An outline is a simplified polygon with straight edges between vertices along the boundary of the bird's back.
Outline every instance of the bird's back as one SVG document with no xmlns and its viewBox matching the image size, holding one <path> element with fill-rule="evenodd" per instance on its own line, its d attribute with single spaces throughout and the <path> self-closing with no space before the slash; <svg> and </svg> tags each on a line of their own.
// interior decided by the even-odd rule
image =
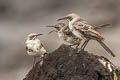
<svg viewBox="0 0 120 80">
<path fill-rule="evenodd" d="M 95 27 L 93 27 L 86 22 L 87 21 L 81 21 L 79 20 L 75 22 L 73 26 L 75 26 L 76 30 L 78 30 L 81 34 L 82 32 L 83 36 L 88 37 L 93 39 L 97 39 L 104 40 L 104 38 L 93 28 Z"/>
</svg>

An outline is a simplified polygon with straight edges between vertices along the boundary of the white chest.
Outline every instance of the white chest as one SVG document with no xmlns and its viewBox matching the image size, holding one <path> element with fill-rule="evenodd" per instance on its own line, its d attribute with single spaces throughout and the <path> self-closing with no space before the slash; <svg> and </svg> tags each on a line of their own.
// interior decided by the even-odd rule
<svg viewBox="0 0 120 80">
<path fill-rule="evenodd" d="M 26 43 L 28 45 L 26 45 L 28 49 L 30 49 L 34 52 L 39 52 L 40 50 L 40 43 L 36 41 L 30 40 L 26 41 Z"/>
<path fill-rule="evenodd" d="M 34 40 L 27 40 L 26 42 L 26 46 L 28 50 L 27 49 L 27 54 L 31 56 L 43 57 L 45 55 L 43 54 L 47 52 L 46 51 L 44 47 L 42 45 L 41 41 L 38 39 Z"/>
</svg>

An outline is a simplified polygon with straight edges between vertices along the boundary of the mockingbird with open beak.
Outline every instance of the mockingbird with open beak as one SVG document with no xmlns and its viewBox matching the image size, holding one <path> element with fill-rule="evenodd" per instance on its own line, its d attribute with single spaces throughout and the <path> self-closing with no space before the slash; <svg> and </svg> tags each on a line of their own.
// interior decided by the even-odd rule
<svg viewBox="0 0 120 80">
<path fill-rule="evenodd" d="M 82 46 L 81 49 L 84 49 L 89 41 L 89 40 L 93 39 L 91 40 L 95 40 L 98 41 L 103 48 L 114 57 L 115 57 L 115 54 L 105 45 L 103 41 L 105 39 L 94 29 L 95 28 L 90 25 L 83 19 L 78 15 L 74 13 L 70 13 L 72 14 L 69 14 L 66 16 L 62 18 L 58 19 L 58 21 L 63 20 L 68 20 L 68 25 L 70 26 L 68 26 L 72 33 L 77 37 L 81 39 L 85 40 L 85 42 Z"/>
<path fill-rule="evenodd" d="M 31 33 L 27 36 L 26 43 L 25 41 L 26 45 L 26 51 L 28 55 L 33 57 L 34 59 L 33 68 L 35 64 L 35 62 L 37 57 L 40 57 L 41 61 L 40 64 L 42 67 L 43 62 L 43 59 L 45 55 L 46 53 L 47 55 L 46 50 L 43 46 L 42 42 L 37 38 L 39 36 L 43 34 Z"/>
<path fill-rule="evenodd" d="M 76 49 L 78 49 L 78 47 L 80 44 L 82 39 L 78 38 L 72 33 L 68 27 L 69 26 L 63 23 L 59 23 L 53 26 L 46 26 L 49 27 L 53 27 L 53 30 L 49 32 L 49 34 L 55 31 L 56 32 L 57 32 L 60 39 L 65 42 L 65 44 L 72 46 L 76 46 Z"/>
</svg>

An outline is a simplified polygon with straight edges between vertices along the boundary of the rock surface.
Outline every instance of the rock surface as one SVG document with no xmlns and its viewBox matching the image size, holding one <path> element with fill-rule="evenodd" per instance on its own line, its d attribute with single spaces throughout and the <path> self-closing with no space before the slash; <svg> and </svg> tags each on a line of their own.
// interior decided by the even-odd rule
<svg viewBox="0 0 120 80">
<path fill-rule="evenodd" d="M 65 45 L 61 45 L 59 48 L 47 56 L 42 67 L 40 67 L 39 62 L 39 60 L 36 64 L 35 67 L 32 68 L 23 80 L 114 80 L 113 78 L 113 74 L 100 63 L 97 58 L 98 56 L 87 53 L 89 52 L 84 51 L 80 51 L 80 53 L 76 53 L 71 47 Z"/>
</svg>

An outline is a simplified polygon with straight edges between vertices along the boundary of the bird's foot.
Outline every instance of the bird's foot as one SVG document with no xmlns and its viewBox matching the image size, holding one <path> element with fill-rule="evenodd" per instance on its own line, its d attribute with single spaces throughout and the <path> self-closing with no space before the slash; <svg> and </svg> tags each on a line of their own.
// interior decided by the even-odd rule
<svg viewBox="0 0 120 80">
<path fill-rule="evenodd" d="M 82 48 L 79 48 L 77 51 L 77 53 L 80 53 L 82 51 L 86 51 Z"/>
</svg>

